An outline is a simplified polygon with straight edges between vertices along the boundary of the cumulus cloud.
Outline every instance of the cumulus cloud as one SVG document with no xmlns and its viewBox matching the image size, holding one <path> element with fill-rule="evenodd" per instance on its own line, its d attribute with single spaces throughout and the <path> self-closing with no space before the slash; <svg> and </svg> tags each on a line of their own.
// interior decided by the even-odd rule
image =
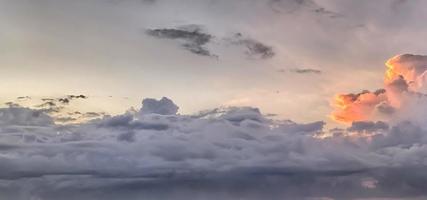
<svg viewBox="0 0 427 200">
<path fill-rule="evenodd" d="M 12 106 L 13 107 L 4 108 L 0 108 L 0 125 L 4 126 L 9 125 L 35 126 L 45 126 L 52 125 L 53 123 L 53 119 L 49 116 L 41 111 L 29 109 L 29 108 L 18 107 Z"/>
<path fill-rule="evenodd" d="M 143 105 L 140 111 L 141 114 L 151 114 L 170 115 L 175 115 L 179 109 L 180 108 L 169 99 L 170 98 L 164 97 L 163 98 L 159 100 L 148 98 L 143 100 L 142 105 Z"/>
<path fill-rule="evenodd" d="M 378 105 L 382 105 L 387 102 L 387 97 L 385 89 L 380 89 L 374 92 L 371 92 L 367 90 L 354 94 L 355 93 L 341 94 L 337 95 L 334 100 L 333 105 L 335 109 L 331 115 L 334 120 L 342 122 L 348 122 L 359 121 L 370 120 L 374 117 L 376 109 Z"/>
<path fill-rule="evenodd" d="M 364 197 L 387 197 L 405 194 L 404 198 L 425 195 L 424 184 L 427 180 L 427 175 L 422 168 L 426 166 L 427 144 L 427 131 L 411 122 L 404 122 L 390 125 L 384 122 L 355 122 L 346 130 L 340 131 L 373 133 L 368 136 L 351 136 L 347 134 L 328 136 L 322 121 L 302 124 L 287 120 L 273 120 L 256 108 L 246 107 L 217 108 L 194 115 L 177 115 L 178 107 L 169 99 L 144 99 L 141 111 L 129 111 L 123 114 L 71 125 L 56 125 L 50 117 L 39 111 L 20 107 L 1 108 L 0 127 L 0 194 L 11 199 L 74 199 L 114 199 L 118 198 L 137 199 L 142 196 L 157 199 L 241 199 L 350 199 Z M 411 172 L 418 172 L 412 176 L 407 175 Z"/>
<path fill-rule="evenodd" d="M 341 94 L 336 96 L 334 103 L 335 110 L 332 114 L 332 118 L 338 121 L 343 122 L 361 121 L 365 120 L 386 119 L 388 120 L 410 118 L 407 113 L 420 113 L 416 110 L 425 110 L 425 80 L 425 76 L 427 69 L 427 57 L 420 55 L 404 54 L 393 57 L 386 62 L 387 69 L 385 73 L 384 84 L 385 89 L 381 89 L 374 92 L 364 91 L 357 94 Z M 419 115 L 414 118 L 421 119 Z"/>
</svg>

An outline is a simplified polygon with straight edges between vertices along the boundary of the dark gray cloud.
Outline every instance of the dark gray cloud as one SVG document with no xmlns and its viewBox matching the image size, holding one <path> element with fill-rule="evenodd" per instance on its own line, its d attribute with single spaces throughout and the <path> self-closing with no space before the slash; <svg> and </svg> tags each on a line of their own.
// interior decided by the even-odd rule
<svg viewBox="0 0 427 200">
<path fill-rule="evenodd" d="M 87 99 L 88 97 L 84 95 L 68 95 L 68 96 L 61 98 L 57 99 L 57 101 L 63 104 L 69 104 L 72 100 L 77 99 Z"/>
<path fill-rule="evenodd" d="M 271 46 L 268 46 L 258 41 L 251 39 L 246 39 L 244 40 L 240 40 L 240 44 L 241 43 L 246 46 L 247 50 L 246 53 L 250 56 L 257 56 L 263 59 L 265 59 L 273 57 L 275 54 Z"/>
<path fill-rule="evenodd" d="M 298 11 L 308 11 L 313 13 L 322 17 L 335 18 L 340 18 L 344 17 L 344 15 L 340 13 L 330 10 L 317 3 L 316 1 L 310 0 L 270 0 L 269 3 L 273 11 L 281 13 L 288 13 L 286 14 L 294 13 Z"/>
<path fill-rule="evenodd" d="M 20 104 L 13 102 L 7 102 L 4 104 L 10 107 L 20 107 Z"/>
<path fill-rule="evenodd" d="M 378 131 L 385 131 L 389 129 L 389 125 L 387 123 L 380 121 L 376 122 L 366 121 L 354 121 L 356 122 L 352 122 L 351 126 L 348 128 L 347 129 L 348 131 L 363 132 L 367 132 L 374 133 Z"/>
<path fill-rule="evenodd" d="M 321 70 L 308 68 L 293 68 L 295 69 L 291 69 L 290 71 L 295 73 L 302 74 L 321 74 L 322 72 Z"/>
<path fill-rule="evenodd" d="M 20 96 L 16 98 L 18 99 L 16 100 L 29 100 L 32 98 L 28 96 Z"/>
<path fill-rule="evenodd" d="M 326 16 L 330 18 L 339 18 L 343 17 L 343 15 L 339 13 L 332 11 L 325 9 L 327 8 L 322 7 L 318 7 L 313 10 L 314 13 L 321 15 Z"/>
<path fill-rule="evenodd" d="M 231 42 L 232 44 L 241 46 L 245 47 L 245 52 L 250 58 L 254 58 L 267 59 L 272 58 L 275 54 L 272 47 L 254 39 L 245 37 L 242 33 L 237 33 L 231 38 Z"/>
<path fill-rule="evenodd" d="M 159 38 L 164 39 L 178 40 L 182 42 L 181 46 L 185 49 L 197 55 L 219 57 L 215 54 L 214 54 L 206 48 L 206 45 L 211 42 L 216 37 L 211 34 L 203 32 L 202 27 L 195 25 L 187 25 L 180 28 L 148 29 L 146 33 L 151 36 Z M 230 43 L 236 45 L 244 47 L 244 51 L 247 56 L 251 58 L 267 59 L 273 57 L 275 53 L 272 47 L 252 38 L 244 37 L 241 33 L 237 33 L 231 38 L 225 38 L 225 41 Z"/>
<path fill-rule="evenodd" d="M 107 115 L 106 114 L 101 112 L 102 113 L 96 112 L 87 112 L 83 114 L 83 117 L 90 118 L 95 118 L 103 116 Z M 76 112 L 74 113 L 76 114 L 80 114 L 82 113 Z"/>
<path fill-rule="evenodd" d="M 157 38 L 164 39 L 179 40 L 183 42 L 182 47 L 187 50 L 195 54 L 205 56 L 215 56 L 204 46 L 212 40 L 213 36 L 207 33 L 202 32 L 201 28 L 197 26 L 187 26 L 182 28 L 172 28 L 154 29 L 150 29 L 145 32 L 149 35 Z"/>
</svg>

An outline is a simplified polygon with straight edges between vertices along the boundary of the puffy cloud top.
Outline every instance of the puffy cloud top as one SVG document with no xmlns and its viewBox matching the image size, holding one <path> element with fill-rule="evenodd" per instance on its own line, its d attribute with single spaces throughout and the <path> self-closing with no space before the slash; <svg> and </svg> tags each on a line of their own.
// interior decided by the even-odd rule
<svg viewBox="0 0 427 200">
<path fill-rule="evenodd" d="M 29 109 L 29 108 L 16 107 L 12 106 L 14 107 L 4 108 L 0 108 L 0 125 L 5 126 L 11 125 L 34 126 L 46 126 L 53 125 L 53 119 L 49 116 L 41 111 Z"/>
<path fill-rule="evenodd" d="M 425 79 L 425 73 L 427 70 L 427 56 L 421 55 L 404 54 L 393 57 L 386 62 L 387 69 L 386 74 L 386 84 L 400 78 L 401 77 L 415 90 L 422 86 Z"/>
<path fill-rule="evenodd" d="M 144 99 L 142 102 L 143 105 L 139 112 L 142 114 L 151 114 L 170 115 L 176 115 L 179 108 L 176 104 L 173 103 L 173 101 L 165 97 L 163 97 L 163 98 L 159 100 L 148 98 Z"/>
<path fill-rule="evenodd" d="M 421 55 L 404 54 L 393 57 L 386 62 L 387 71 L 385 72 L 384 89 L 380 89 L 375 92 L 364 91 L 357 94 L 343 94 L 337 95 L 334 101 L 334 105 L 335 109 L 332 114 L 332 118 L 341 122 L 347 122 L 371 120 L 388 120 L 408 118 L 407 113 L 410 112 L 418 113 L 418 110 L 427 110 L 425 102 L 426 97 L 425 84 L 426 80 L 425 75 L 427 71 L 427 56 Z"/>
<path fill-rule="evenodd" d="M 329 136 L 322 121 L 302 124 L 287 120 L 274 120 L 262 114 L 257 108 L 245 107 L 220 108 L 194 115 L 175 115 L 178 108 L 168 97 L 160 100 L 144 99 L 141 113 L 131 112 L 73 125 L 55 125 L 45 114 L 27 108 L 13 107 L 1 109 L 0 126 L 0 195 L 15 199 L 116 199 L 114 195 L 131 200 L 150 195 L 155 199 L 199 199 L 194 196 L 195 187 L 205 199 L 212 199 L 219 191 L 222 199 L 233 199 L 240 197 L 247 199 L 309 199 L 328 196 L 333 199 L 343 197 L 360 197 L 355 194 L 370 197 L 382 197 L 393 194 L 425 195 L 424 184 L 427 180 L 424 168 L 427 162 L 427 131 L 411 122 L 405 122 L 389 125 L 383 122 L 354 122 L 348 130 L 340 130 L 344 133 Z M 406 177 L 401 174 L 419 172 L 419 175 Z M 351 135 L 346 132 L 357 132 L 370 133 L 363 135 Z M 366 188 L 366 180 L 376 183 Z M 4 126 L 17 124 L 21 126 Z"/>
</svg>

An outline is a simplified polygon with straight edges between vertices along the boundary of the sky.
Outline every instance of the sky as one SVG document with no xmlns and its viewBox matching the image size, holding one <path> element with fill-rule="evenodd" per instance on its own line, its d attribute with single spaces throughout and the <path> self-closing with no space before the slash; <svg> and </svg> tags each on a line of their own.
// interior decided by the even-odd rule
<svg viewBox="0 0 427 200">
<path fill-rule="evenodd" d="M 260 199 L 325 200 L 421 200 L 427 198 L 424 186 L 427 182 L 427 86 L 427 46 L 423 43 L 427 32 L 427 1 L 417 0 L 129 0 L 0 0 L 0 200 L 35 200 L 72 199 L 86 200 L 141 199 L 253 200 Z"/>
<path fill-rule="evenodd" d="M 181 113 L 188 114 L 221 106 L 256 106 L 267 112 L 305 122 L 329 117 L 331 96 L 339 92 L 356 91 L 360 88 L 374 88 L 381 87 L 385 61 L 392 56 L 405 53 L 422 54 L 426 47 L 421 42 L 426 32 L 423 22 L 426 18 L 423 1 L 380 1 L 272 0 L 245 1 L 241 0 L 190 0 L 186 1 L 114 0 L 66 1 L 40 0 L 36 1 L 14 0 L 1 0 L 0 15 L 2 23 L 0 30 L 1 98 L 2 102 L 14 101 L 18 96 L 29 96 L 37 99 L 83 94 L 91 97 L 82 105 L 85 109 L 117 114 L 132 106 L 137 107 L 143 98 L 168 96 L 181 105 Z M 197 35 L 187 38 L 172 38 L 155 36 L 148 31 L 163 29 L 197 31 L 210 36 L 209 40 L 201 45 L 211 56 L 194 53 L 185 46 L 194 42 Z M 254 44 L 260 44 L 271 52 L 266 56 L 256 50 L 250 50 Z"/>
</svg>

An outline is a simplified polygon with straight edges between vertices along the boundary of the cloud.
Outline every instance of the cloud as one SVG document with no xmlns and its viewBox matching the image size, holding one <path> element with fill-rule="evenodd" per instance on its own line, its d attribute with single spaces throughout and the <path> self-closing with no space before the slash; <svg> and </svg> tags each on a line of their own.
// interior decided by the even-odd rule
<svg viewBox="0 0 427 200">
<path fill-rule="evenodd" d="M 328 134 L 322 121 L 301 124 L 288 120 L 273 120 L 256 108 L 243 107 L 218 108 L 195 115 L 177 115 L 178 108 L 172 100 L 165 97 L 159 100 L 145 98 L 140 111 L 129 111 L 123 114 L 71 125 L 58 125 L 48 116 L 39 111 L 20 107 L 1 108 L 0 126 L 0 194 L 11 199 L 25 198 L 56 199 L 60 196 L 65 198 L 94 199 L 114 199 L 118 197 L 133 199 L 150 196 L 156 199 L 228 199 L 321 199 L 326 197 L 334 199 L 388 197 L 393 196 L 408 198 L 425 195 L 424 184 L 427 180 L 427 174 L 423 170 L 427 153 L 427 131 L 414 123 L 408 122 L 389 124 L 382 122 L 353 122 L 352 126 L 342 131 L 372 133 L 368 136 L 343 134 L 321 137 Z"/>
<path fill-rule="evenodd" d="M 83 117 L 88 118 L 95 118 L 106 115 L 105 113 L 91 112 L 87 112 L 83 114 Z M 76 114 L 80 114 L 82 113 L 76 112 L 74 113 Z"/>
<path fill-rule="evenodd" d="M 73 117 L 68 116 L 66 117 L 56 117 L 55 120 L 56 122 L 63 123 L 69 123 L 74 122 L 78 119 Z"/>
<path fill-rule="evenodd" d="M 152 29 L 148 29 L 146 33 L 151 36 L 156 38 L 165 39 L 178 40 L 183 42 L 181 45 L 183 48 L 195 54 L 205 56 L 213 56 L 209 50 L 204 46 L 212 40 L 213 36 L 207 33 L 202 32 L 201 27 L 192 25 L 194 26 L 186 26 L 179 28 L 174 28 Z"/>
<path fill-rule="evenodd" d="M 16 98 L 18 99 L 16 100 L 29 100 L 32 98 L 28 96 L 20 96 Z"/>
<path fill-rule="evenodd" d="M 363 132 L 371 132 L 369 133 L 380 131 L 384 131 L 388 130 L 389 126 L 387 123 L 380 121 L 376 122 L 366 121 L 354 121 L 349 128 L 347 128 L 348 131 Z"/>
<path fill-rule="evenodd" d="M 291 69 L 290 71 L 295 73 L 302 74 L 321 74 L 322 72 L 321 70 L 308 68 L 294 68 L 296 69 Z"/>
<path fill-rule="evenodd" d="M 254 58 L 267 59 L 272 58 L 275 54 L 272 47 L 258 41 L 254 39 L 245 37 L 240 33 L 236 33 L 231 40 L 231 44 L 243 46 L 246 48 L 245 52 L 250 58 Z"/>
<path fill-rule="evenodd" d="M 320 5 L 315 1 L 311 0 L 270 0 L 269 3 L 273 11 L 281 13 L 294 13 L 298 11 L 308 11 L 313 13 L 321 17 L 334 18 L 340 18 L 344 17 L 344 15 L 340 13 L 330 10 Z"/>
<path fill-rule="evenodd" d="M 337 18 L 342 17 L 342 15 L 338 13 L 328 10 L 322 7 L 320 7 L 315 9 L 312 11 L 320 15 L 324 15 L 329 17 L 332 18 Z"/>
<path fill-rule="evenodd" d="M 4 104 L 10 107 L 20 107 L 20 104 L 13 102 L 7 102 Z"/>
<path fill-rule="evenodd" d="M 353 94 L 355 93 L 342 94 L 336 95 L 335 100 L 334 98 L 333 107 L 336 109 L 332 112 L 331 117 L 335 120 L 341 122 L 348 122 L 369 120 L 374 117 L 377 106 L 382 105 L 388 102 L 386 92 L 384 89 L 380 89 L 372 92 L 365 90 L 360 93 Z M 383 107 L 380 108 L 384 111 Z"/>
<path fill-rule="evenodd" d="M 71 103 L 69 102 L 75 99 L 87 99 L 88 97 L 84 95 L 67 95 L 69 96 L 57 99 L 57 101 L 59 101 L 61 103 L 66 104 Z"/>
<path fill-rule="evenodd" d="M 215 54 L 214 54 L 206 48 L 206 45 L 211 42 L 214 38 L 218 38 L 220 37 L 204 32 L 200 26 L 196 25 L 187 25 L 176 28 L 149 29 L 145 32 L 150 36 L 158 38 L 163 39 L 177 40 L 182 42 L 181 46 L 185 49 L 193 53 L 199 55 L 206 56 L 219 57 Z M 240 46 L 244 47 L 244 51 L 246 55 L 250 58 L 267 59 L 272 58 L 275 54 L 272 47 L 252 38 L 244 37 L 242 33 L 237 33 L 231 38 L 224 38 L 225 44 L 220 41 L 215 42 L 221 46 L 225 46 L 229 44 Z"/>
<path fill-rule="evenodd" d="M 49 116 L 42 112 L 37 110 L 33 110 L 28 108 L 17 107 L 13 106 L 13 107 L 4 108 L 0 108 L 0 125 L 4 126 L 9 125 L 33 126 L 46 126 L 53 125 L 53 119 Z"/>
<path fill-rule="evenodd" d="M 423 82 L 425 78 L 425 72 L 427 69 L 426 62 L 427 64 L 427 56 L 407 54 L 402 54 L 404 55 L 399 55 L 389 59 L 386 63 L 387 68 L 385 80 L 386 84 L 394 81 L 402 79 L 410 85 L 412 90 L 417 90 L 423 86 Z"/>
<path fill-rule="evenodd" d="M 418 110 L 425 110 L 425 82 L 426 80 L 425 75 L 427 71 L 427 56 L 407 54 L 403 54 L 394 57 L 388 60 L 385 64 L 387 68 L 384 79 L 384 89 L 380 89 L 375 92 L 364 91 L 357 94 L 345 94 L 337 95 L 334 101 L 335 110 L 332 114 L 332 118 L 341 122 L 347 122 L 368 120 L 383 119 L 382 117 L 387 116 L 386 119 L 408 118 L 408 112 L 414 113 L 418 113 Z M 418 115 L 416 119 L 422 119 Z"/>
<path fill-rule="evenodd" d="M 141 114 L 151 114 L 170 115 L 174 115 L 178 112 L 179 107 L 172 102 L 173 101 L 167 98 L 168 97 L 163 97 L 163 98 L 159 100 L 148 98 L 143 100 L 142 105 L 143 105 L 140 111 Z"/>
</svg>

